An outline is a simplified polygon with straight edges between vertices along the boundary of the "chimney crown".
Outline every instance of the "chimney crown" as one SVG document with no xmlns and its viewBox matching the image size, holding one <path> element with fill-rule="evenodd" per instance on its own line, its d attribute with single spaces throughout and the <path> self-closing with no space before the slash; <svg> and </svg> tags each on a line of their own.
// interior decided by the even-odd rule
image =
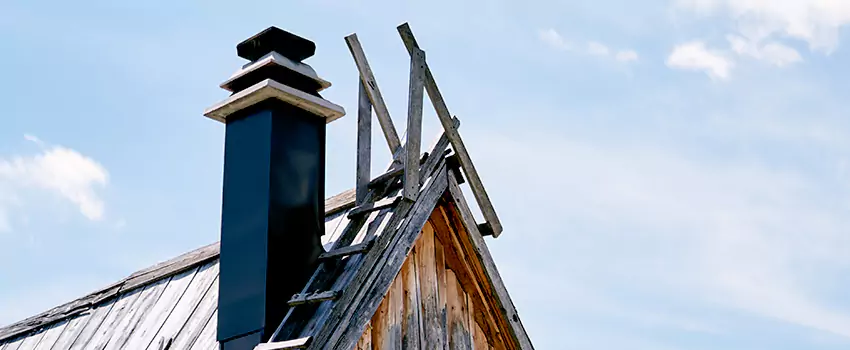
<svg viewBox="0 0 850 350">
<path fill-rule="evenodd" d="M 250 38 L 245 40 L 237 45 L 237 55 L 251 61 L 256 61 L 271 52 L 276 52 L 294 61 L 299 62 L 314 55 L 315 53 L 315 43 L 309 40 L 273 26 L 272 26 L 255 35 Z"/>
</svg>

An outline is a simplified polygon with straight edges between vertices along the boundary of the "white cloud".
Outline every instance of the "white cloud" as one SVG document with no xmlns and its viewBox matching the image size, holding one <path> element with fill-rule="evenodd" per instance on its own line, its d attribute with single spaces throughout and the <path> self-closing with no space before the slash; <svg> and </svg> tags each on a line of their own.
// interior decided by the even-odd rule
<svg viewBox="0 0 850 350">
<path fill-rule="evenodd" d="M 609 48 L 605 45 L 594 41 L 590 41 L 587 46 L 587 50 L 588 54 L 598 56 L 607 56 L 610 52 Z"/>
<path fill-rule="evenodd" d="M 624 62 L 637 61 L 639 57 L 637 53 L 633 50 L 620 50 L 622 51 L 618 51 L 615 58 L 619 61 Z"/>
<path fill-rule="evenodd" d="M 768 42 L 764 44 L 758 43 L 736 35 L 729 35 L 727 38 L 733 51 L 737 54 L 742 56 L 746 56 L 762 61 L 775 66 L 780 67 L 803 61 L 801 55 L 794 49 L 778 42 Z"/>
<path fill-rule="evenodd" d="M 98 162 L 72 149 L 60 146 L 45 146 L 43 142 L 31 135 L 26 135 L 25 139 L 35 142 L 43 146 L 40 153 L 28 156 L 14 156 L 7 158 L 0 158 L 0 189 L 4 201 L 0 201 L 0 228 L 10 229 L 9 210 L 12 210 L 11 199 L 15 198 L 23 198 L 27 190 L 34 189 L 40 189 L 56 195 L 72 203 L 77 206 L 81 214 L 90 220 L 99 220 L 104 217 L 105 205 L 97 190 L 107 184 L 109 175 L 106 169 Z M 22 199 L 18 199 L 18 203 L 26 201 Z"/>
<path fill-rule="evenodd" d="M 735 20 L 738 32 L 759 42 L 770 37 L 789 37 L 805 41 L 811 49 L 827 53 L 831 52 L 838 46 L 841 27 L 850 24 L 850 2 L 842 0 L 749 0 L 745 1 L 735 0 L 676 0 L 676 5 L 681 8 L 689 9 L 704 15 L 723 14 L 728 16 Z"/>
<path fill-rule="evenodd" d="M 704 71 L 713 79 L 725 79 L 729 78 L 734 62 L 719 51 L 707 49 L 704 42 L 699 41 L 693 41 L 676 46 L 668 57 L 666 63 L 669 67 L 678 69 Z"/>
<path fill-rule="evenodd" d="M 565 40 L 555 29 L 549 28 L 550 29 L 542 30 L 538 31 L 538 36 L 540 40 L 551 48 L 561 51 L 565 51 L 570 49 L 570 47 Z"/>
<path fill-rule="evenodd" d="M 572 45 L 555 29 L 550 28 L 538 31 L 538 38 L 546 45 L 552 49 L 559 51 L 568 51 L 580 54 L 601 57 L 612 57 L 620 62 L 631 62 L 638 60 L 638 53 L 630 49 L 625 49 L 614 52 L 610 47 L 597 41 L 589 40 L 583 48 Z"/>
</svg>

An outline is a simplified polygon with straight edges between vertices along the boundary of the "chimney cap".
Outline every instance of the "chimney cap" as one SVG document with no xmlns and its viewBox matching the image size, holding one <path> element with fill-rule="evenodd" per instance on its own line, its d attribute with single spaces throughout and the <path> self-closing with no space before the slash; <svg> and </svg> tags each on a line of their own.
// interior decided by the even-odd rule
<svg viewBox="0 0 850 350">
<path fill-rule="evenodd" d="M 237 45 L 237 55 L 254 62 L 267 54 L 274 51 L 292 60 L 299 62 L 314 55 L 315 51 L 315 43 L 309 40 L 273 26 L 272 26 L 242 42 Z"/>
</svg>

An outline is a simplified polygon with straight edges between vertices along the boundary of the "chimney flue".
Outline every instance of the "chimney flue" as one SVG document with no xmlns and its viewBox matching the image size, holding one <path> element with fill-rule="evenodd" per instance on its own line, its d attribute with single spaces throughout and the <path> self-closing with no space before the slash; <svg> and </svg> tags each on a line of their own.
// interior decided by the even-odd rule
<svg viewBox="0 0 850 350">
<path fill-rule="evenodd" d="M 316 46 L 310 41 L 273 26 L 237 45 L 238 56 L 252 60 L 221 85 L 233 93 L 229 98 L 207 109 L 203 115 L 226 124 L 221 237 L 220 276 L 217 338 L 224 350 L 252 349 L 258 343 L 267 341 L 286 313 L 288 299 L 305 285 L 316 265 L 316 258 L 322 251 L 320 240 L 324 230 L 325 124 L 344 115 L 343 108 L 321 98 L 317 92 L 331 85 L 318 77 L 311 67 L 300 61 L 313 55 Z"/>
</svg>

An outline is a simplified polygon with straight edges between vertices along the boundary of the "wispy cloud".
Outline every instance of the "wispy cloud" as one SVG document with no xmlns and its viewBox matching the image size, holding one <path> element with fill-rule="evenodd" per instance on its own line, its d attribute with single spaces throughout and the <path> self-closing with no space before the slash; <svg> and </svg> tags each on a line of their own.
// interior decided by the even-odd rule
<svg viewBox="0 0 850 350">
<path fill-rule="evenodd" d="M 48 145 L 33 135 L 24 135 L 25 139 L 37 143 L 41 148 L 39 153 L 32 155 L 17 155 L 6 158 L 0 158 L 0 179 L 3 185 L 0 189 L 4 198 L 17 198 L 13 203 L 10 199 L 0 203 L 0 229 L 11 230 L 9 211 L 14 210 L 14 205 L 25 201 L 27 191 L 42 190 L 64 199 L 75 205 L 83 216 L 90 220 L 100 220 L 104 217 L 105 205 L 97 190 L 107 185 L 109 176 L 107 170 L 98 162 L 72 149 L 56 145 Z"/>
<path fill-rule="evenodd" d="M 703 71 L 714 79 L 728 79 L 731 71 L 735 63 L 720 51 L 708 49 L 703 41 L 693 41 L 676 46 L 669 55 L 666 61 L 667 66 L 677 69 Z"/>
<path fill-rule="evenodd" d="M 555 29 L 550 28 L 538 31 L 538 39 L 547 46 L 552 49 L 558 51 L 571 52 L 586 55 L 605 58 L 611 57 L 620 62 L 630 62 L 637 61 L 639 57 L 638 53 L 631 49 L 612 50 L 609 46 L 597 41 L 592 40 L 588 41 L 583 45 L 577 45 L 566 39 Z"/>
<path fill-rule="evenodd" d="M 780 67 L 803 61 L 802 57 L 798 51 L 790 47 L 778 42 L 759 43 L 736 35 L 729 35 L 727 38 L 733 51 L 740 56 L 745 56 L 753 58 L 775 66 Z"/>
</svg>

